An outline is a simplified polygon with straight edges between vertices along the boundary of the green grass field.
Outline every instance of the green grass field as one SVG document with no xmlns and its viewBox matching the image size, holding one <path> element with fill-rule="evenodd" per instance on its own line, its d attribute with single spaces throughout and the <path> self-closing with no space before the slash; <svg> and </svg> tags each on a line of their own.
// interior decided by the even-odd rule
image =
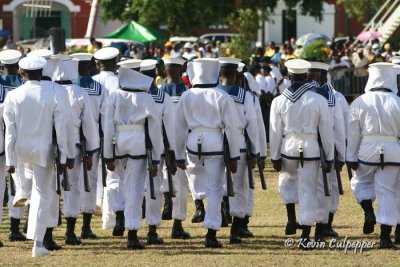
<svg viewBox="0 0 400 267">
<path fill-rule="evenodd" d="M 164 238 L 165 246 L 148 246 L 142 251 L 133 251 L 126 249 L 126 238 L 113 238 L 110 230 L 102 231 L 99 216 L 94 217 L 93 228 L 100 238 L 93 240 L 84 240 L 82 246 L 64 246 L 64 250 L 53 252 L 51 257 L 39 258 L 31 258 L 31 241 L 23 243 L 17 242 L 12 243 L 7 240 L 9 225 L 9 221 L 6 217 L 0 229 L 0 238 L 4 243 L 4 247 L 0 249 L 0 266 L 24 266 L 28 265 L 63 266 L 189 266 L 322 266 L 400 266 L 399 251 L 377 250 L 379 227 L 375 227 L 375 233 L 367 236 L 362 234 L 363 212 L 355 200 L 350 190 L 347 175 L 343 172 L 343 181 L 345 193 L 341 198 L 339 211 L 334 222 L 335 228 L 340 235 L 338 241 L 342 241 L 346 235 L 350 241 L 367 241 L 376 242 L 375 248 L 363 251 L 363 253 L 354 253 L 351 249 L 345 253 L 344 249 L 317 249 L 310 251 L 303 251 L 296 248 L 285 248 L 284 243 L 287 237 L 283 234 L 286 221 L 286 212 L 277 190 L 277 174 L 269 168 L 265 173 L 267 178 L 268 190 L 262 192 L 258 179 L 256 186 L 255 211 L 250 223 L 250 228 L 257 237 L 250 239 L 246 239 L 242 245 L 229 245 L 229 228 L 224 228 L 218 232 L 218 237 L 224 245 L 224 249 L 206 249 L 203 244 L 205 231 L 200 224 L 192 224 L 190 220 L 194 210 L 193 202 L 188 198 L 189 203 L 188 220 L 184 222 L 184 227 L 193 237 L 189 240 L 174 240 L 169 237 L 173 221 L 163 221 L 159 229 L 159 235 Z M 65 222 L 60 228 L 54 231 L 55 239 L 59 244 L 64 245 Z M 147 227 L 143 221 L 143 227 L 139 232 L 140 239 L 144 242 L 147 231 Z M 77 234 L 80 233 L 81 217 L 77 224 Z M 300 230 L 297 235 L 292 237 L 296 239 L 300 237 Z"/>
</svg>

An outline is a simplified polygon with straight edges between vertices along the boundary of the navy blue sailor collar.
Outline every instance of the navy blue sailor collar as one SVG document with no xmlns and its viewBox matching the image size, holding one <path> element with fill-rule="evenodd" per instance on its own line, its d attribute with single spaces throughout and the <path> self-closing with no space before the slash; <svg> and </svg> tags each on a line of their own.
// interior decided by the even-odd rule
<svg viewBox="0 0 400 267">
<path fill-rule="evenodd" d="M 304 81 L 299 81 L 292 84 L 287 88 L 282 91 L 282 95 L 284 96 L 292 102 L 294 103 L 306 92 L 311 89 L 316 87 L 317 86 L 313 83 L 308 82 L 310 81 L 302 82 Z"/>
<path fill-rule="evenodd" d="M 246 93 L 245 89 L 237 85 L 218 85 L 218 89 L 219 88 L 228 93 L 236 103 L 244 104 L 245 100 Z"/>
</svg>

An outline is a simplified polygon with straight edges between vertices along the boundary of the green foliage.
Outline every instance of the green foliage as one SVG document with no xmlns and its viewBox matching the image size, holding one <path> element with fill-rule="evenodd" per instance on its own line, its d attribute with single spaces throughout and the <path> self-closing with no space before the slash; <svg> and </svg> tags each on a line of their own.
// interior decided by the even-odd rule
<svg viewBox="0 0 400 267">
<path fill-rule="evenodd" d="M 303 48 L 303 50 L 300 55 L 300 58 L 311 61 L 327 62 L 328 61 L 328 57 L 329 49 L 326 44 L 325 41 L 321 40 L 316 40 L 316 41 L 307 46 Z"/>
<path fill-rule="evenodd" d="M 345 8 L 346 13 L 351 17 L 355 17 L 359 19 L 359 20 L 363 19 L 368 12 L 375 12 L 387 1 L 385 0 L 338 0 L 337 3 L 339 4 L 343 4 Z"/>
</svg>

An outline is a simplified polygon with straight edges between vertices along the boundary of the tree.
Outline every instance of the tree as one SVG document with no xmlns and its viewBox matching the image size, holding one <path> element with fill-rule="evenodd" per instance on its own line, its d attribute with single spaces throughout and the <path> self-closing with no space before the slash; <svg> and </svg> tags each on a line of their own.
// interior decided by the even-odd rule
<svg viewBox="0 0 400 267">
<path fill-rule="evenodd" d="M 387 1 L 385 0 L 356 0 L 358 1 L 350 0 L 338 0 L 337 3 L 339 4 L 343 4 L 345 8 L 346 13 L 351 17 L 355 17 L 359 19 L 359 20 L 363 19 L 368 11 L 376 11 Z"/>
<path fill-rule="evenodd" d="M 103 17 L 104 20 L 116 19 L 124 22 L 134 20 L 149 26 L 157 28 L 161 25 L 166 25 L 171 33 L 175 35 L 197 35 L 198 30 L 214 24 L 222 24 L 227 22 L 227 18 L 239 15 L 238 9 L 251 9 L 256 16 L 248 19 L 265 20 L 268 16 L 276 7 L 279 0 L 161 0 L 100 0 L 100 5 L 105 11 Z M 283 0 L 290 11 L 299 6 L 302 14 L 307 14 L 315 17 L 320 20 L 322 17 L 322 6 L 323 0 Z"/>
</svg>

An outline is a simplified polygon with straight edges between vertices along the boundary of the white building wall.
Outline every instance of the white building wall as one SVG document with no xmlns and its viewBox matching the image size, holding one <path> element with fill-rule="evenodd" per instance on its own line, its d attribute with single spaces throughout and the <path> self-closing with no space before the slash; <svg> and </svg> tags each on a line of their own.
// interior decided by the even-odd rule
<svg viewBox="0 0 400 267">
<path fill-rule="evenodd" d="M 92 36 L 97 37 L 95 38 L 100 38 L 109 33 L 115 30 L 123 25 L 120 21 L 109 21 L 105 23 L 104 22 L 101 18 L 103 13 L 103 9 L 99 7 L 98 12 L 97 11 L 95 22 Z"/>
</svg>

